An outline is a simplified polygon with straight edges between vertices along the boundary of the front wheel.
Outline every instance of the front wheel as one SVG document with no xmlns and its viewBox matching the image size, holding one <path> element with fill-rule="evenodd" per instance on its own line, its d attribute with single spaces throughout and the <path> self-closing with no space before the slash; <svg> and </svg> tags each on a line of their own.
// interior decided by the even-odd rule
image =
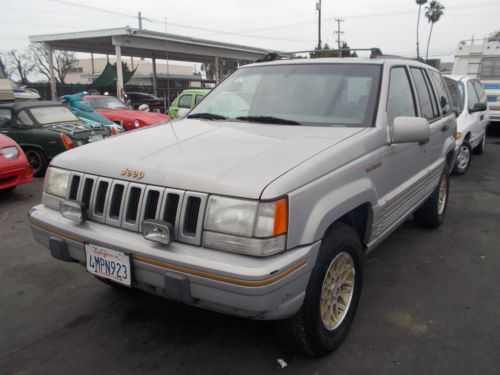
<svg viewBox="0 0 500 375">
<path fill-rule="evenodd" d="M 461 175 L 465 174 L 468 169 L 470 165 L 472 150 L 470 143 L 465 139 L 462 144 L 459 148 L 456 162 L 453 171 L 453 175 Z"/>
<path fill-rule="evenodd" d="M 37 149 L 26 149 L 25 152 L 27 159 L 31 165 L 33 172 L 34 177 L 40 177 L 44 176 L 47 165 L 47 160 L 43 152 Z"/>
<path fill-rule="evenodd" d="M 312 272 L 307 288 L 303 305 L 296 315 L 277 324 L 285 344 L 292 346 L 294 350 L 315 356 L 325 355 L 336 349 L 346 337 L 356 312 L 360 296 L 362 284 L 362 248 L 361 243 L 356 233 L 351 227 L 339 222 L 332 226 L 323 240 L 316 264 Z"/>
<path fill-rule="evenodd" d="M 429 198 L 424 203 L 414 214 L 414 220 L 417 225 L 425 228 L 432 229 L 439 227 L 444 220 L 445 214 L 447 209 L 449 192 L 449 182 L 450 178 L 446 168 L 446 170 L 441 176 L 439 183 Z"/>
</svg>

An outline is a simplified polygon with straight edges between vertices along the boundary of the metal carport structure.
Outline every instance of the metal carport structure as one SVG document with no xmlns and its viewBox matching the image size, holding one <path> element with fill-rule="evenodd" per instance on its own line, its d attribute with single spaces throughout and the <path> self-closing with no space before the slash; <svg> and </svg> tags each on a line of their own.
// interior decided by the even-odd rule
<svg viewBox="0 0 500 375">
<path fill-rule="evenodd" d="M 201 63 L 214 63 L 216 79 L 220 79 L 219 64 L 220 59 L 230 59 L 254 61 L 271 52 L 271 50 L 201 39 L 142 29 L 135 29 L 127 26 L 123 28 L 106 29 L 67 33 L 29 36 L 29 41 L 35 43 L 43 43 L 48 51 L 51 89 L 52 97 L 56 98 L 56 87 L 53 69 L 53 50 L 60 50 L 103 54 L 116 56 L 117 76 L 117 95 L 121 96 L 123 91 L 123 81 L 121 56 L 129 56 L 152 59 L 153 75 L 153 85 L 155 92 L 157 87 L 156 76 L 156 58 Z"/>
</svg>

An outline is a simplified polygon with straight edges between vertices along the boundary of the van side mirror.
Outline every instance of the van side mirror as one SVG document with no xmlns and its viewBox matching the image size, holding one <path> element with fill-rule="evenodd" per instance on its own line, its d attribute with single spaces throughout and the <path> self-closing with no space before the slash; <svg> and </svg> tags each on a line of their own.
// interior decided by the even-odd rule
<svg viewBox="0 0 500 375">
<path fill-rule="evenodd" d="M 393 123 L 392 130 L 392 143 L 407 143 L 414 142 L 425 143 L 429 141 L 430 137 L 430 128 L 428 120 L 424 118 L 420 117 L 407 117 L 401 116 L 395 118 Z"/>
<path fill-rule="evenodd" d="M 472 109 L 469 109 L 469 113 L 471 113 L 485 111 L 487 110 L 487 104 L 484 102 L 477 102 L 479 103 L 475 103 Z"/>
</svg>

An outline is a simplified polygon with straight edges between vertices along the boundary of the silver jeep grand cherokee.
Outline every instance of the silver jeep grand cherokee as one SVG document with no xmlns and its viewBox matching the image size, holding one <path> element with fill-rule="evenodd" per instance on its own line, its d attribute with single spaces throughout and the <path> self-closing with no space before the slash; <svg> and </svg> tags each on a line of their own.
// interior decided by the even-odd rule
<svg viewBox="0 0 500 375">
<path fill-rule="evenodd" d="M 354 317 L 362 288 L 362 258 L 412 214 L 416 224 L 433 229 L 442 223 L 448 202 L 449 169 L 454 157 L 456 122 L 444 82 L 437 70 L 416 61 L 383 57 L 371 58 L 281 60 L 244 66 L 221 83 L 183 120 L 153 126 L 63 153 L 53 160 L 46 176 L 42 203 L 29 211 L 29 219 L 36 240 L 49 248 L 52 256 L 62 261 L 77 261 L 103 282 L 134 287 L 195 306 L 254 319 L 280 320 L 278 327 L 288 343 L 312 355 L 322 355 L 335 349 L 344 339 Z"/>
</svg>

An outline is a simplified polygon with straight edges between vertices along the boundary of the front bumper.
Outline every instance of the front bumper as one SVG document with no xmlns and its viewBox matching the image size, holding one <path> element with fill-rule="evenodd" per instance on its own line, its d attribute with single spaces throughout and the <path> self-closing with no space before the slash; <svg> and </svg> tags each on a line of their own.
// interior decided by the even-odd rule
<svg viewBox="0 0 500 375">
<path fill-rule="evenodd" d="M 27 183 L 33 180 L 32 170 L 28 162 L 23 163 L 17 163 L 13 166 L 5 168 L 0 171 L 0 190 L 11 188 L 21 184 Z"/>
<path fill-rule="evenodd" d="M 91 243 L 124 252 L 130 256 L 132 271 L 132 286 L 171 299 L 208 309 L 242 317 L 267 320 L 283 319 L 292 315 L 298 311 L 304 299 L 306 287 L 320 247 L 320 242 L 297 248 L 266 258 L 259 258 L 213 250 L 175 242 L 167 246 L 154 243 L 146 240 L 138 233 L 90 221 L 78 224 L 62 217 L 59 212 L 39 204 L 30 210 L 29 215 L 30 224 L 36 241 L 49 248 L 53 257 L 66 261 L 75 261 L 85 266 L 85 243 Z"/>
</svg>

